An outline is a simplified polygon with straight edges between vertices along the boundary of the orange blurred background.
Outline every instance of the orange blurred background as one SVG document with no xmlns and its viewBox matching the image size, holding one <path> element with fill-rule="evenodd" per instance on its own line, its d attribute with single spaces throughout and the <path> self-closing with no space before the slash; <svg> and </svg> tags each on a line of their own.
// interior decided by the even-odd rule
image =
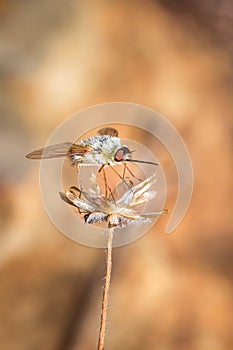
<svg viewBox="0 0 233 350">
<path fill-rule="evenodd" d="M 144 105 L 158 111 L 174 124 L 186 143 L 193 161 L 195 180 L 192 203 L 182 223 L 173 235 L 167 236 L 153 230 L 132 244 L 114 249 L 113 274 L 106 341 L 106 349 L 187 350 L 233 350 L 233 306 L 232 265 L 233 261 L 232 208 L 232 97 L 233 90 L 232 39 L 233 6 L 230 1 L 146 1 L 139 0 L 122 2 L 114 1 L 11 1 L 0 2 L 0 111 L 0 153 L 1 157 L 0 180 L 0 347 L 4 350 L 24 350 L 39 349 L 54 350 L 95 349 L 97 340 L 105 263 L 105 251 L 75 244 L 59 233 L 49 220 L 41 202 L 38 179 L 39 163 L 24 160 L 25 153 L 45 144 L 52 131 L 69 116 L 85 107 L 105 102 L 124 101 Z"/>
</svg>

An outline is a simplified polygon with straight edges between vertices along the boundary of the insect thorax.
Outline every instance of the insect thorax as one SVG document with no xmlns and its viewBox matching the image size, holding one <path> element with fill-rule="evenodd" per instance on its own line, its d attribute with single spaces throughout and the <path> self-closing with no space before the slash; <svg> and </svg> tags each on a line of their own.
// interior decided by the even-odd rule
<svg viewBox="0 0 233 350">
<path fill-rule="evenodd" d="M 80 142 L 79 144 L 92 147 L 94 149 L 91 151 L 86 153 L 84 157 L 84 161 L 86 161 L 89 163 L 100 164 L 104 164 L 108 163 L 112 165 L 114 165 L 115 164 L 114 157 L 117 150 L 123 146 L 121 139 L 117 137 L 113 137 L 106 135 L 102 136 L 100 136 L 92 137 Z"/>
</svg>

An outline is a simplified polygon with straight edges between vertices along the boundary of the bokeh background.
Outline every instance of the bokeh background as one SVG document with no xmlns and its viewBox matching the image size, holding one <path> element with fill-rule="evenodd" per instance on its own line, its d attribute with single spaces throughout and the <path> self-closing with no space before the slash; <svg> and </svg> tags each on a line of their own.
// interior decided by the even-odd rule
<svg viewBox="0 0 233 350">
<path fill-rule="evenodd" d="M 55 127 L 69 116 L 83 108 L 96 104 L 113 101 L 135 102 L 157 110 L 173 123 L 185 140 L 193 162 L 195 177 L 193 199 L 188 213 L 174 235 L 168 236 L 155 229 L 134 243 L 114 250 L 114 263 L 106 342 L 106 349 L 117 350 L 143 349 L 150 350 L 233 350 L 233 298 L 232 273 L 233 257 L 232 212 L 232 117 L 233 69 L 232 65 L 233 35 L 233 6 L 231 0 L 149 1 L 136 0 L 130 1 L 74 1 L 51 1 L 1 0 L 0 5 L 0 195 L 0 347 L 4 350 L 90 350 L 96 347 L 105 263 L 105 251 L 76 244 L 59 233 L 48 219 L 41 201 L 38 181 L 39 163 L 24 160 L 24 154 L 44 144 Z"/>
</svg>

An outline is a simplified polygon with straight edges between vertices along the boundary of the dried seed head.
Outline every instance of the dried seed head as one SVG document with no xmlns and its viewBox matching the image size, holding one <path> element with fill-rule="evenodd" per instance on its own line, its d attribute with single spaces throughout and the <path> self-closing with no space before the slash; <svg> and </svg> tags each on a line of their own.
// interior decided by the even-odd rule
<svg viewBox="0 0 233 350">
<path fill-rule="evenodd" d="M 148 191 L 155 182 L 155 174 L 136 185 L 130 188 L 121 196 L 116 201 L 111 196 L 105 198 L 101 191 L 94 174 L 90 178 L 92 186 L 88 193 L 81 191 L 76 187 L 72 187 L 64 193 L 60 193 L 61 199 L 85 212 L 84 218 L 85 222 L 90 224 L 97 223 L 105 223 L 109 227 L 123 227 L 132 223 L 139 224 L 146 222 L 152 218 L 168 212 L 167 210 L 156 211 L 149 213 L 138 213 L 137 211 L 138 207 L 144 205 L 155 196 L 156 192 L 154 191 Z"/>
</svg>

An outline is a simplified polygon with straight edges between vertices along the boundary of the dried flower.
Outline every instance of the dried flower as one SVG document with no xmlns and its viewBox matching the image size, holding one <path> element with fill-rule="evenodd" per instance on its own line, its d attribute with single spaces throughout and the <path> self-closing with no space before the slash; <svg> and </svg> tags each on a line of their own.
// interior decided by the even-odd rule
<svg viewBox="0 0 233 350">
<path fill-rule="evenodd" d="M 93 174 L 90 179 L 92 185 L 88 192 L 81 191 L 76 187 L 74 186 L 70 188 L 64 193 L 60 193 L 62 199 L 69 204 L 77 208 L 85 214 L 84 217 L 86 223 L 90 224 L 101 223 L 105 223 L 107 227 L 108 238 L 106 260 L 106 275 L 103 294 L 98 345 L 98 350 L 104 350 L 104 344 L 108 301 L 111 275 L 112 265 L 112 250 L 113 232 L 116 227 L 122 227 L 133 223 L 140 224 L 149 220 L 152 218 L 168 212 L 167 210 L 156 211 L 149 213 L 141 213 L 137 210 L 143 205 L 144 205 L 155 196 L 156 192 L 149 189 L 155 182 L 155 174 L 134 186 L 131 181 L 127 181 L 127 179 L 123 179 L 113 192 L 111 191 L 109 196 L 103 194 L 98 183 L 95 175 Z"/>
<path fill-rule="evenodd" d="M 108 227 L 123 227 L 131 223 L 140 224 L 146 222 L 152 218 L 168 212 L 166 209 L 164 210 L 148 213 L 139 213 L 138 208 L 145 204 L 155 196 L 156 192 L 154 191 L 149 191 L 150 188 L 155 181 L 155 174 L 154 174 L 138 184 L 127 189 L 119 198 L 115 200 L 112 194 L 107 198 L 103 195 L 94 175 L 91 176 L 92 187 L 88 193 L 80 190 L 74 186 L 70 188 L 64 193 L 60 193 L 62 199 L 85 213 L 84 218 L 86 223 L 90 224 L 97 223 L 106 223 Z M 120 186 L 125 185 L 125 180 L 121 182 Z M 118 192 L 117 188 L 114 192 Z"/>
</svg>

